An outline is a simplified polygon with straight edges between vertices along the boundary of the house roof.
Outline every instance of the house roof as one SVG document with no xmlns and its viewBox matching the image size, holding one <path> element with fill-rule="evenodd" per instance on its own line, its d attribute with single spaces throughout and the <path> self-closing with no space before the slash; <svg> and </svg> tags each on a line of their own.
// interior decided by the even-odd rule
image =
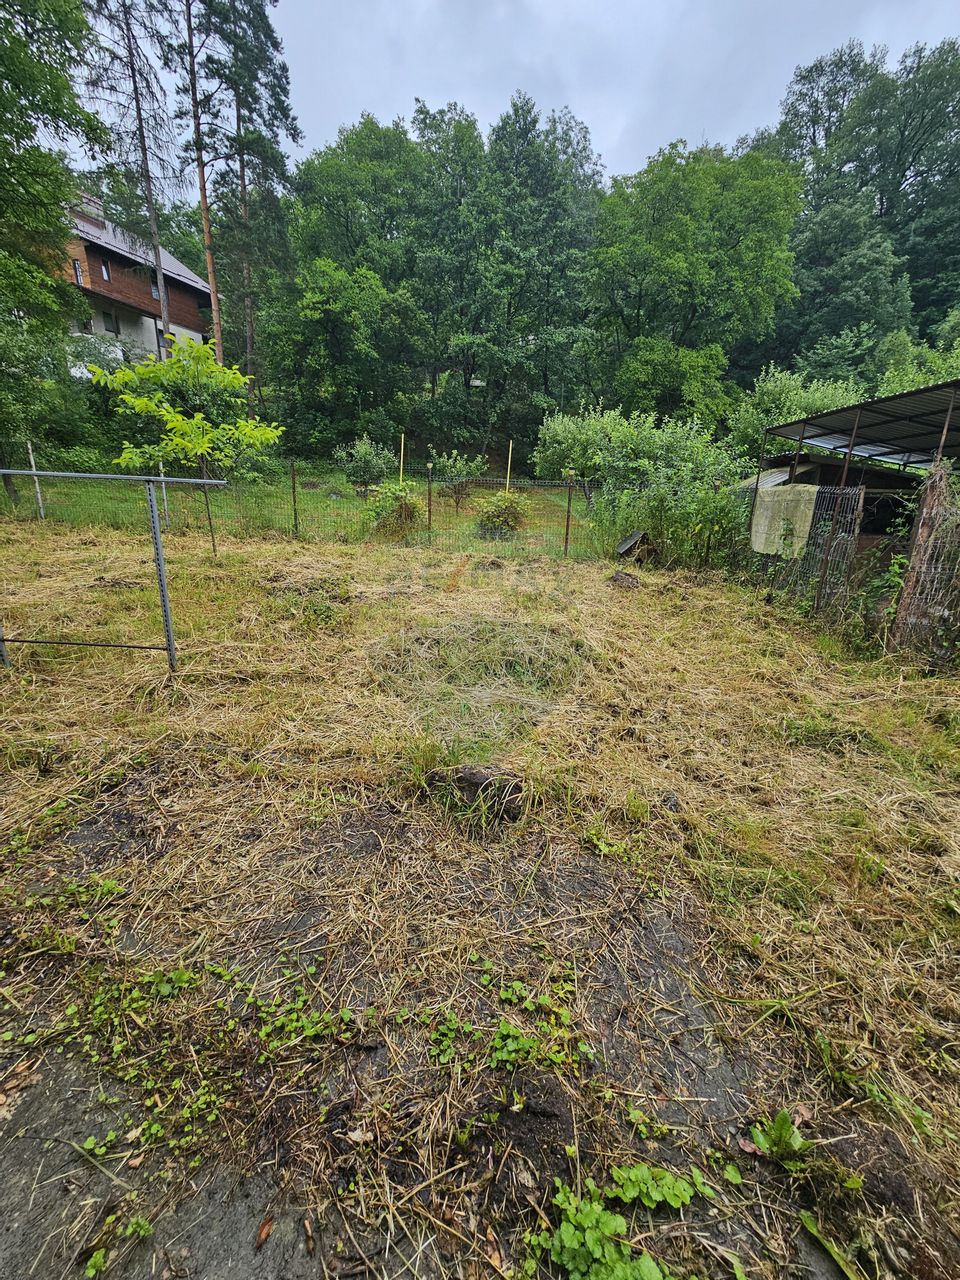
<svg viewBox="0 0 960 1280">
<path fill-rule="evenodd" d="M 813 415 L 807 418 L 767 428 L 767 434 L 803 441 L 803 445 L 845 454 L 849 450 L 853 456 L 907 466 L 930 467 L 939 455 L 950 458 L 960 458 L 960 403 L 960 378 L 928 387 L 870 400 Z"/>
<path fill-rule="evenodd" d="M 73 215 L 74 231 L 78 238 L 149 267 L 154 265 L 152 248 L 130 236 L 115 225 L 81 211 L 75 211 Z M 203 292 L 209 298 L 210 292 L 208 283 L 161 247 L 161 262 L 165 276 Z"/>
<path fill-rule="evenodd" d="M 759 473 L 759 482 L 756 476 L 750 476 L 740 481 L 736 487 L 753 490 L 758 487 L 762 489 L 777 487 L 788 482 L 791 470 L 791 465 L 774 467 L 763 470 Z M 795 478 L 810 472 L 814 469 L 811 463 L 797 465 Z"/>
</svg>

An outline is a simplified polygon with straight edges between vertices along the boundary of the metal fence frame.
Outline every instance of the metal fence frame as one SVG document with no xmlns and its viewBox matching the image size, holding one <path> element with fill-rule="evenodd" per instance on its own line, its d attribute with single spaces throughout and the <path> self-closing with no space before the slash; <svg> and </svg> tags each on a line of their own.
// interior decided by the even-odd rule
<svg viewBox="0 0 960 1280">
<path fill-rule="evenodd" d="M 0 618 L 0 665 L 10 667 L 7 646 L 13 644 L 111 648 L 159 651 L 166 651 L 170 673 L 177 671 L 176 646 L 172 622 L 156 492 L 157 483 L 164 487 L 164 506 L 166 506 L 165 487 L 169 485 L 202 487 L 206 498 L 209 488 L 226 486 L 226 481 L 202 478 L 113 475 L 106 473 L 93 473 L 38 471 L 33 467 L 29 469 L 0 469 L 0 476 L 31 477 L 34 482 L 38 508 L 43 519 L 43 508 L 39 482 L 43 479 L 58 480 L 96 480 L 141 483 L 145 486 L 148 514 L 163 623 L 165 641 L 164 645 L 131 644 L 23 637 L 5 637 Z M 214 534 L 211 521 L 211 539 Z M 216 555 L 215 540 L 212 546 Z"/>
</svg>

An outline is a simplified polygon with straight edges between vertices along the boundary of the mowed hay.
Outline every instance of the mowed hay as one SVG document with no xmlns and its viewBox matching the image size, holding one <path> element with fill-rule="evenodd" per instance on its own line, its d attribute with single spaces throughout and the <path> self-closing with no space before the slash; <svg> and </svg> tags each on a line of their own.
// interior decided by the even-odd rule
<svg viewBox="0 0 960 1280">
<path fill-rule="evenodd" d="M 18 1229 L 0 1238 L 4 1274 L 76 1274 L 101 1246 L 119 1275 L 198 1274 L 508 1275 L 538 1261 L 527 1234 L 558 1227 L 555 1178 L 578 1193 L 641 1161 L 688 1178 L 693 1165 L 713 1190 L 680 1209 L 626 1207 L 630 1245 L 678 1276 L 786 1276 L 805 1238 L 805 1262 L 826 1267 L 801 1212 L 865 1275 L 956 1275 L 957 985 L 960 700 L 956 683 L 853 655 L 728 584 L 648 574 L 628 593 L 610 588 L 608 566 L 481 562 L 410 552 L 229 543 L 215 562 L 198 542 L 178 538 L 168 554 L 183 674 L 169 682 L 160 656 L 18 649 L 2 692 L 3 915 L 4 1189 L 11 1204 L 34 1187 Z M 0 603 L 7 631 L 95 625 L 105 636 L 150 640 L 148 545 L 121 535 L 17 530 Z M 482 764 L 494 775 L 521 779 L 527 800 L 517 821 L 488 824 L 423 782 L 433 769 Z M 750 1130 L 785 1107 L 812 1146 L 795 1170 L 759 1152 Z M 155 1233 L 142 1241 L 125 1226 L 143 1214 Z"/>
<path fill-rule="evenodd" d="M 588 645 L 560 626 L 478 615 L 439 625 L 415 626 L 375 643 L 369 655 L 385 689 L 415 705 L 424 733 L 433 735 L 445 744 L 462 743 L 465 732 L 488 749 L 502 745 L 544 718 L 591 657 Z"/>
</svg>

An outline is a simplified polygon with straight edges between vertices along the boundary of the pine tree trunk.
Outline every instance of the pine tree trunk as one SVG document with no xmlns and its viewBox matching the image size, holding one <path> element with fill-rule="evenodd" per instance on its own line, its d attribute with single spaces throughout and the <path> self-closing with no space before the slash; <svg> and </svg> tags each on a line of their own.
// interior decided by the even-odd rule
<svg viewBox="0 0 960 1280">
<path fill-rule="evenodd" d="M 193 23 L 193 0 L 186 0 L 185 7 L 187 38 L 187 71 L 190 94 L 193 131 L 193 141 L 200 199 L 204 247 L 207 269 L 208 282 L 211 293 L 211 310 L 216 358 L 222 365 L 224 357 L 222 324 L 213 247 L 209 202 L 207 191 L 202 125 L 198 87 L 196 53 Z"/>
<path fill-rule="evenodd" d="M 160 358 L 165 359 L 167 354 L 166 337 L 171 331 L 169 303 L 164 275 L 155 198 L 150 168 L 140 84 L 135 53 L 135 43 L 131 25 L 129 0 L 123 0 L 121 8 L 127 63 L 134 102 L 138 144 L 151 243 L 157 280 L 161 313 L 162 340 L 160 344 Z"/>
<path fill-rule="evenodd" d="M 236 101 L 236 132 L 238 140 L 238 165 L 241 219 L 242 223 L 241 265 L 242 269 L 244 326 L 246 350 L 246 372 L 251 379 L 255 378 L 254 365 L 255 331 L 254 326 L 254 305 L 252 291 L 250 255 L 250 224 L 245 152 L 242 141 L 242 121 L 239 97 Z M 252 401 L 255 383 L 251 381 L 248 385 L 248 394 Z"/>
</svg>

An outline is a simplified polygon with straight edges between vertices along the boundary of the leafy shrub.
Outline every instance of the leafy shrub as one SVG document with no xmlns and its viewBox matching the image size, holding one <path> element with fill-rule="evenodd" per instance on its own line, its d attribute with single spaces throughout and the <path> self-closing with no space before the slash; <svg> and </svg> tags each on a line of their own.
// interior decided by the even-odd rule
<svg viewBox="0 0 960 1280">
<path fill-rule="evenodd" d="M 37 451 L 36 459 L 39 469 L 97 473 L 108 473 L 116 470 L 116 465 L 112 457 L 91 446 L 85 445 L 75 445 L 57 449 L 47 446 Z"/>
<path fill-rule="evenodd" d="M 367 497 L 371 486 L 380 484 L 397 466 L 397 459 L 390 449 L 377 443 L 364 434 L 347 446 L 338 446 L 333 453 L 334 460 L 363 497 Z"/>
<path fill-rule="evenodd" d="M 543 478 L 557 480 L 571 469 L 579 478 L 588 504 L 592 503 L 594 488 L 604 481 L 605 459 L 609 456 L 611 440 L 626 421 L 619 410 L 587 409 L 582 405 L 579 414 L 555 414 L 547 418 L 541 426 L 533 458 L 537 475 Z"/>
<path fill-rule="evenodd" d="M 426 510 L 424 502 L 419 498 L 408 483 L 391 482 L 381 486 L 371 505 L 374 524 L 379 533 L 392 537 L 402 537 L 424 524 L 426 520 Z"/>
<path fill-rule="evenodd" d="M 763 434 L 767 427 L 797 420 L 814 414 L 857 402 L 864 394 L 864 387 L 854 379 L 816 378 L 778 368 L 772 364 L 762 371 L 749 394 L 740 400 L 727 422 L 728 442 L 735 451 L 751 460 L 754 464 L 760 453 Z"/>
<path fill-rule="evenodd" d="M 700 567 L 729 544 L 729 535 L 743 520 L 742 494 L 732 487 L 744 470 L 739 457 L 706 426 L 696 421 L 655 420 L 652 415 L 635 415 L 629 419 L 608 415 L 619 420 L 608 424 L 611 431 L 601 459 L 602 489 L 594 505 L 593 526 L 598 542 L 607 552 L 634 529 L 647 533 L 662 563 Z"/>
<path fill-rule="evenodd" d="M 530 515 L 530 501 L 523 494 L 509 491 L 502 491 L 480 498 L 475 504 L 478 531 L 483 538 L 504 539 L 519 531 L 526 523 Z"/>
<path fill-rule="evenodd" d="M 123 364 L 113 372 L 89 364 L 93 384 L 115 393 L 116 414 L 134 423 L 140 436 L 158 436 L 157 441 L 134 443 L 125 439 L 119 463 L 130 470 L 146 470 L 162 462 L 212 467 L 245 478 L 253 475 L 251 464 L 280 439 L 283 428 L 249 416 L 247 393 L 249 379 L 238 368 L 219 365 L 212 346 L 179 336 L 164 361 L 151 354 L 136 364 Z"/>
<path fill-rule="evenodd" d="M 440 496 L 452 498 L 456 513 L 469 495 L 471 481 L 487 473 L 487 462 L 480 454 L 472 458 L 453 449 L 450 453 L 438 454 L 431 445 L 430 451 L 433 468 L 434 478 L 440 482 Z"/>
</svg>

